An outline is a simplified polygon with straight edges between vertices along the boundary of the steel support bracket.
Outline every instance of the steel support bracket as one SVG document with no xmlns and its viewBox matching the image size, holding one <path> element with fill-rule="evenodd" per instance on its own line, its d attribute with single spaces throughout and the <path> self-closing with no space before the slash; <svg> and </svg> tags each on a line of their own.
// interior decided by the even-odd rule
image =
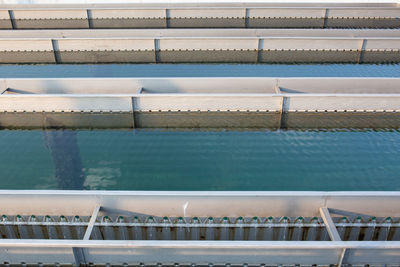
<svg viewBox="0 0 400 267">
<path fill-rule="evenodd" d="M 83 240 L 89 240 L 95 223 L 98 216 L 99 210 L 100 212 L 101 207 L 100 205 L 96 205 L 92 213 L 90 220 L 83 238 Z M 82 266 L 86 266 L 89 264 L 86 260 L 85 253 L 85 249 L 83 248 L 72 248 L 75 260 L 76 265 L 77 267 Z"/>
</svg>

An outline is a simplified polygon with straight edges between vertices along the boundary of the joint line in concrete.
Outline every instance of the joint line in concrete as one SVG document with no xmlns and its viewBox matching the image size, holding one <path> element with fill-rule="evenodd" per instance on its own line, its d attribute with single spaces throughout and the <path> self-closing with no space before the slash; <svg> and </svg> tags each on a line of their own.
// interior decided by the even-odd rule
<svg viewBox="0 0 400 267">
<path fill-rule="evenodd" d="M 9 15 L 12 28 L 12 29 L 16 29 L 17 28 L 16 26 L 14 12 L 13 10 L 8 10 Z"/>
</svg>

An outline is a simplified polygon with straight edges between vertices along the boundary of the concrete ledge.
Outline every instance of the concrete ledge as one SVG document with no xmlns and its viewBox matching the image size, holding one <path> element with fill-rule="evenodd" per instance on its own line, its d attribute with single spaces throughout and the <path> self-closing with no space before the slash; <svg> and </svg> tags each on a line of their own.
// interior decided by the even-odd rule
<svg viewBox="0 0 400 267">
<path fill-rule="evenodd" d="M 132 98 L 128 96 L 119 96 L 115 97 L 94 95 L 85 97 L 76 97 L 66 94 L 54 97 L 50 96 L 29 95 L 13 97 L 13 96 L 8 97 L 2 95 L 0 98 L 0 111 L 9 112 L 47 112 L 51 113 L 56 112 L 79 112 L 91 113 L 94 112 L 132 112 Z"/>
<path fill-rule="evenodd" d="M 363 54 L 361 60 L 362 63 L 377 63 L 375 62 L 384 63 L 396 63 L 400 62 L 400 50 L 396 50 L 398 51 L 367 51 L 363 52 Z"/>
<path fill-rule="evenodd" d="M 224 51 L 216 50 L 206 51 L 192 50 L 187 51 L 158 51 L 158 62 L 165 63 L 193 62 L 193 63 L 197 62 L 204 63 L 208 62 L 217 63 L 231 62 L 252 63 L 257 63 L 257 51 L 253 50 L 236 50 L 238 51 L 230 50 L 222 50 Z"/>
<path fill-rule="evenodd" d="M 201 78 L 95 78 L 1 79 L 0 110 L 3 116 L 3 123 L 8 127 L 16 126 L 39 127 L 86 127 L 115 127 L 107 121 L 101 125 L 101 117 L 110 114 L 132 113 L 130 127 L 178 127 L 197 128 L 201 127 L 222 128 L 348 128 L 400 128 L 399 78 L 338 78 L 332 77 L 310 78 L 235 78 L 205 77 Z M 84 114 L 91 118 L 87 122 L 75 114 Z M 117 127 L 128 124 L 124 123 L 116 123 Z M 94 117 L 88 115 L 99 114 Z"/>
<path fill-rule="evenodd" d="M 351 28 L 400 28 L 400 18 L 364 18 L 350 17 L 348 18 L 327 18 L 325 27 L 330 28 L 342 28 L 346 27 Z"/>
<path fill-rule="evenodd" d="M 89 24 L 87 19 L 15 19 L 17 20 L 13 20 L 14 24 L 17 29 L 87 29 L 89 28 Z"/>
<path fill-rule="evenodd" d="M 55 51 L 27 51 L 0 51 L 0 63 L 208 63 L 255 63 L 259 62 L 264 63 L 396 63 L 400 62 L 400 52 L 396 50 L 388 50 L 376 51 L 370 50 L 361 52 L 356 50 L 351 51 L 345 50 L 339 50 L 335 51 L 329 50 L 262 50 L 258 51 L 254 50 L 181 50 L 169 51 L 161 50 L 156 53 L 154 50 L 149 51 L 127 51 L 123 50 L 107 51 Z"/>
<path fill-rule="evenodd" d="M 0 19 L 0 29 L 12 29 L 12 25 L 11 20 L 7 19 Z"/>
<path fill-rule="evenodd" d="M 297 28 L 387 28 L 400 28 L 400 18 L 382 18 L 366 17 L 362 18 L 354 17 L 334 18 L 312 17 L 250 17 L 246 18 L 242 17 L 224 18 L 193 18 L 187 17 L 177 18 L 173 17 L 167 18 L 121 18 L 117 17 L 113 18 L 69 19 L 60 18 L 56 19 L 12 19 L 17 29 L 62 29 L 115 28 L 207 28 Z M 2 28 L 12 29 L 10 19 L 2 19 L 7 26 Z"/>
<path fill-rule="evenodd" d="M 287 122 L 282 121 L 281 128 L 301 129 L 320 128 L 356 128 L 360 129 L 365 128 L 387 128 L 396 129 L 400 128 L 400 112 L 289 112 L 287 115 Z"/>
<path fill-rule="evenodd" d="M 156 63 L 155 52 L 153 51 L 61 51 L 56 53 L 59 57 L 59 63 Z"/>
<path fill-rule="evenodd" d="M 54 53 L 53 51 L 0 51 L 0 63 L 56 63 Z"/>
<path fill-rule="evenodd" d="M 330 51 L 316 50 L 312 51 L 308 50 L 293 50 L 289 51 L 269 50 L 264 50 L 260 52 L 260 56 L 259 61 L 265 63 L 358 63 L 360 56 L 360 51 Z M 382 60 L 379 56 L 374 58 L 376 60 Z"/>
<path fill-rule="evenodd" d="M 105 29 L 110 28 L 202 28 L 372 28 L 400 28 L 400 18 L 375 18 L 371 17 L 359 18 L 355 17 L 343 18 L 336 18 L 294 17 L 269 17 L 245 18 L 243 17 L 231 18 L 139 18 L 101 18 L 81 19 L 14 19 L 13 22 L 17 29 L 88 29 L 89 25 L 93 28 L 101 28 Z M 3 21 L 0 25 L 4 24 L 3 28 L 12 29 L 11 20 L 7 19 L 0 19 Z"/>
<path fill-rule="evenodd" d="M 224 128 L 228 127 L 237 128 L 268 128 L 275 129 L 279 128 L 280 114 L 279 112 L 135 112 L 135 124 L 137 128 Z"/>
<path fill-rule="evenodd" d="M 168 18 L 168 27 L 173 28 L 246 28 L 245 19 L 244 17 L 242 18 Z"/>
<path fill-rule="evenodd" d="M 6 129 L 4 128 L 11 129 L 17 128 L 26 129 L 31 129 L 44 128 L 44 123 L 43 119 L 44 115 L 41 113 L 27 113 L 17 112 L 13 113 L 9 112 L 0 112 L 0 129 Z"/>
<path fill-rule="evenodd" d="M 98 19 L 91 19 L 91 26 L 94 28 L 104 28 L 102 29 L 111 28 L 167 28 L 167 23 L 165 18 L 109 18 L 100 18 Z"/>
<path fill-rule="evenodd" d="M 399 6 L 395 4 L 371 3 L 325 3 L 321 2 L 307 3 L 256 3 L 244 2 L 240 4 L 231 2 L 217 3 L 189 3 L 185 2 L 177 3 L 162 3 L 110 4 L 71 4 L 9 5 L 3 4 L 0 13 L 0 19 L 9 19 L 8 12 L 19 28 L 39 29 L 60 28 L 87 28 L 91 26 L 98 28 L 147 28 L 151 27 L 190 28 L 281 28 L 286 27 L 327 28 L 399 28 Z M 80 24 L 79 19 L 85 22 Z"/>
<path fill-rule="evenodd" d="M 89 113 L 73 112 L 75 113 L 68 112 L 62 113 L 64 112 L 0 112 L 0 128 L 36 129 L 39 128 L 99 128 L 97 129 L 106 128 L 133 128 L 133 114 L 130 112 L 115 113 L 97 112 Z"/>
<path fill-rule="evenodd" d="M 290 112 L 281 114 L 280 112 L 218 112 L 214 111 L 184 112 L 147 112 L 140 111 L 136 112 L 117 112 L 113 113 L 109 112 L 0 112 L 0 128 L 19 129 L 40 129 L 47 128 L 51 129 L 64 128 L 93 128 L 97 129 L 108 128 L 229 128 L 254 128 L 277 129 L 309 129 L 350 128 L 354 129 L 377 128 L 381 128 L 396 129 L 400 128 L 400 112 Z"/>
<path fill-rule="evenodd" d="M 324 18 L 298 18 L 294 17 L 286 18 L 268 18 L 263 17 L 259 18 L 248 18 L 247 28 L 324 28 Z"/>
<path fill-rule="evenodd" d="M 0 31 L 0 52 L 6 54 L 0 59 L 0 63 L 46 63 L 54 61 L 46 57 L 42 58 L 41 52 L 54 51 L 58 63 L 185 63 L 217 63 L 221 62 L 246 63 L 358 63 L 366 62 L 373 63 L 400 62 L 400 30 L 372 30 L 275 29 L 266 30 L 262 29 L 165 29 L 88 30 L 76 30 L 54 31 L 50 30 Z"/>
</svg>

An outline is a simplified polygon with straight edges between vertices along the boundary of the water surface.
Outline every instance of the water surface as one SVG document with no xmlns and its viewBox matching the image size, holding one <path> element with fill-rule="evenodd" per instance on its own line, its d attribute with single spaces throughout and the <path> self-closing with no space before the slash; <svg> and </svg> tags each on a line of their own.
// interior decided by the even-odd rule
<svg viewBox="0 0 400 267">
<path fill-rule="evenodd" d="M 0 77 L 9 78 L 41 78 L 64 77 L 205 77 L 307 77 L 400 77 L 400 64 L 104 64 L 82 65 L 70 65 L 66 64 L 58 65 L 51 64 L 49 65 L 0 65 Z"/>
<path fill-rule="evenodd" d="M 113 190 L 400 190 L 400 132 L 395 130 L 379 131 L 368 130 L 320 131 L 280 131 L 262 130 L 253 131 L 215 130 L 150 130 L 42 131 L 0 130 L 0 166 L 1 172 L 0 189 L 77 189 L 92 190 L 96 189 Z"/>
</svg>

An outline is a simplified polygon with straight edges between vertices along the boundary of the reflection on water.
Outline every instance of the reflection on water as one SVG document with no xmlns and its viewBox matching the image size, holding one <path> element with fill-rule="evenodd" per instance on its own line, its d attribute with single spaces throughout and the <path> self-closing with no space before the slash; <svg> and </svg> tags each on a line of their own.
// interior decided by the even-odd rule
<svg viewBox="0 0 400 267">
<path fill-rule="evenodd" d="M 99 162 L 98 167 L 88 169 L 85 184 L 86 188 L 92 190 L 107 188 L 115 185 L 120 177 L 121 176 L 121 172 L 119 168 L 112 168 L 119 163 L 117 162 Z"/>
<path fill-rule="evenodd" d="M 0 164 L 1 174 L 0 189 L 70 189 L 109 190 L 400 190 L 400 130 L 300 130 L 224 130 L 202 129 L 198 130 L 178 129 L 165 129 L 145 130 L 112 130 L 80 131 L 64 130 L 44 131 L 0 130 Z"/>
<path fill-rule="evenodd" d="M 77 132 L 69 130 L 62 130 L 58 131 L 50 130 L 45 130 L 43 133 L 44 141 L 46 146 L 49 150 L 52 158 L 55 169 L 55 176 L 58 186 L 56 188 L 66 190 L 82 190 L 85 178 L 84 168 L 82 164 L 80 152 L 77 140 Z"/>
</svg>

